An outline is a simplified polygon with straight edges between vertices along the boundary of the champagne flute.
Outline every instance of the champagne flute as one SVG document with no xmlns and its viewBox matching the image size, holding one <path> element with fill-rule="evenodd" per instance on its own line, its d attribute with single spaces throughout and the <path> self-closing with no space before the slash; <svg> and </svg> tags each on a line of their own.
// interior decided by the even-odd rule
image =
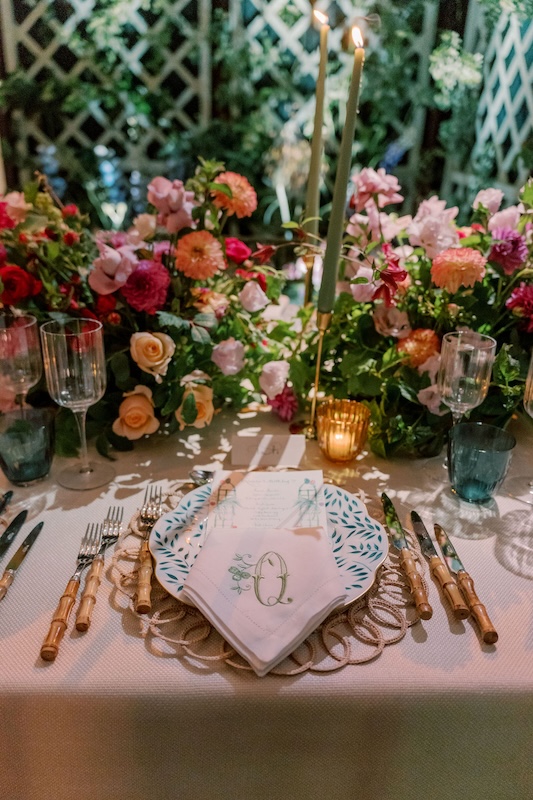
<svg viewBox="0 0 533 800">
<path fill-rule="evenodd" d="M 58 482 L 66 488 L 86 490 L 103 486 L 113 479 L 115 472 L 109 463 L 89 461 L 86 437 L 86 416 L 88 408 L 103 397 L 106 386 L 106 366 L 101 322 L 92 319 L 69 318 L 47 322 L 40 327 L 46 378 L 49 393 L 56 403 L 72 410 L 75 416 L 80 436 L 80 465 L 65 468 L 58 476 Z"/>
<path fill-rule="evenodd" d="M 505 482 L 508 494 L 530 505 L 533 505 L 533 478 L 528 478 L 523 476 L 519 476 Z M 533 350 L 532 352 L 529 364 L 524 393 L 523 402 L 524 409 L 529 416 L 533 418 Z"/>
<path fill-rule="evenodd" d="M 29 314 L 16 315 L 9 312 L 1 311 L 0 316 L 0 381 L 3 385 L 4 390 L 13 392 L 21 408 L 22 414 L 26 398 L 30 389 L 38 383 L 42 373 L 42 361 L 37 318 Z"/>
<path fill-rule="evenodd" d="M 440 366 L 437 381 L 438 387 L 443 403 L 449 407 L 452 414 L 453 424 L 457 424 L 465 413 L 480 405 L 486 397 L 490 383 L 492 368 L 495 357 L 497 342 L 492 337 L 468 330 L 447 333 L 442 341 Z"/>
</svg>

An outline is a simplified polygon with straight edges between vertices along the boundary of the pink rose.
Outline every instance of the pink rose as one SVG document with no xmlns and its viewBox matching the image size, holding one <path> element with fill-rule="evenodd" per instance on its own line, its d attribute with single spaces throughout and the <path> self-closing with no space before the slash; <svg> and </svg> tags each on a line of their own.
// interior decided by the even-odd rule
<svg viewBox="0 0 533 800">
<path fill-rule="evenodd" d="M 252 252 L 249 247 L 237 238 L 227 237 L 225 240 L 226 257 L 238 265 L 242 264 L 245 260 L 249 258 Z"/>
<path fill-rule="evenodd" d="M 211 360 L 217 365 L 224 375 L 234 375 L 241 371 L 244 366 L 244 345 L 233 337 L 219 343 L 213 349 Z"/>
<path fill-rule="evenodd" d="M 516 230 L 520 217 L 520 212 L 517 206 L 509 206 L 509 207 L 494 214 L 488 222 L 488 228 L 491 232 L 497 228 L 510 228 Z"/>
<path fill-rule="evenodd" d="M 148 187 L 148 201 L 159 211 L 157 221 L 163 225 L 169 233 L 175 233 L 182 229 L 193 225 L 192 212 L 194 205 L 194 192 L 185 190 L 183 182 L 179 180 L 171 181 L 163 177 L 155 177 Z"/>
<path fill-rule="evenodd" d="M 401 202 L 404 198 L 399 193 L 400 186 L 396 177 L 386 173 L 384 168 L 379 168 L 377 171 L 371 168 L 364 168 L 360 173 L 352 176 L 356 191 L 355 206 L 356 211 L 361 211 L 369 201 L 375 202 L 380 209 L 387 205 Z"/>
<path fill-rule="evenodd" d="M 387 336 L 392 336 L 398 339 L 404 339 L 412 332 L 407 313 L 399 310 L 393 306 L 383 305 L 377 306 L 373 313 L 373 320 L 375 329 L 380 335 Z"/>
<path fill-rule="evenodd" d="M 450 410 L 446 407 L 442 408 L 441 396 L 438 390 L 437 384 L 425 388 L 418 392 L 417 396 L 418 402 L 427 407 L 429 412 L 438 416 L 443 416 Z"/>
<path fill-rule="evenodd" d="M 264 308 L 269 302 L 268 297 L 255 280 L 249 280 L 238 295 L 243 308 L 250 313 L 256 312 Z"/>
<path fill-rule="evenodd" d="M 289 363 L 286 361 L 271 361 L 264 365 L 259 381 L 260 387 L 270 400 L 281 394 L 285 386 L 289 372 Z"/>
<path fill-rule="evenodd" d="M 428 257 L 432 260 L 441 252 L 457 244 L 459 237 L 453 221 L 458 213 L 458 207 L 446 208 L 446 202 L 439 199 L 436 195 L 420 204 L 418 211 L 407 229 L 410 244 L 414 246 L 420 246 L 424 248 Z"/>
<path fill-rule="evenodd" d="M 18 225 L 24 222 L 27 216 L 27 214 L 33 207 L 31 203 L 27 203 L 23 193 L 14 191 L 7 194 L 2 199 L 6 204 L 6 209 L 7 213 Z"/>
<path fill-rule="evenodd" d="M 100 255 L 93 263 L 93 268 L 88 277 L 89 284 L 94 291 L 101 295 L 111 294 L 124 285 L 137 266 L 138 261 L 131 247 L 125 246 L 116 250 L 105 244 L 97 243 Z"/>
<path fill-rule="evenodd" d="M 472 205 L 473 209 L 477 209 L 481 206 L 487 209 L 490 215 L 495 214 L 499 209 L 504 196 L 504 193 L 500 190 L 493 188 L 487 188 L 489 189 L 482 190 L 477 193 Z"/>
</svg>

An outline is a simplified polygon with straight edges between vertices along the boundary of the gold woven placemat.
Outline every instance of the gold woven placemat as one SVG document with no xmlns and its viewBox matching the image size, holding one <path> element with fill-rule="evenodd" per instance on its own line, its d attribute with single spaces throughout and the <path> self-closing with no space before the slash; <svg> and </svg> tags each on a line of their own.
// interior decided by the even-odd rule
<svg viewBox="0 0 533 800">
<path fill-rule="evenodd" d="M 389 552 L 385 561 L 378 570 L 374 584 L 365 595 L 346 608 L 332 614 L 310 635 L 301 646 L 268 674 L 293 676 L 303 672 L 326 673 L 341 669 L 346 666 L 366 663 L 380 656 L 386 647 L 402 640 L 409 627 L 417 623 L 419 619 L 395 552 Z M 175 655 L 199 666 L 215 668 L 225 665 L 235 669 L 253 672 L 252 668 L 220 635 L 199 610 L 183 603 L 168 594 L 154 577 L 152 593 L 152 609 L 148 615 L 140 615 L 135 610 L 139 550 L 143 536 L 137 512 L 119 539 L 111 563 L 110 574 L 115 590 L 115 606 L 124 613 L 138 618 L 140 635 L 146 640 L 152 652 L 163 657 Z M 179 482 L 171 487 L 165 499 L 165 513 L 175 508 L 185 494 L 183 488 L 186 482 Z M 427 592 L 426 566 L 417 542 L 414 538 L 409 541 L 416 557 L 423 583 Z"/>
</svg>

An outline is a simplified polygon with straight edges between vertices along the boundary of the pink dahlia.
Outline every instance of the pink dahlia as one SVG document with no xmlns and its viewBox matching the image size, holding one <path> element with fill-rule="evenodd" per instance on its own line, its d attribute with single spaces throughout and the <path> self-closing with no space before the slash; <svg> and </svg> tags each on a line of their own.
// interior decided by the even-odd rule
<svg viewBox="0 0 533 800">
<path fill-rule="evenodd" d="M 170 281 L 170 274 L 163 265 L 155 261 L 141 261 L 121 289 L 123 296 L 132 308 L 137 311 L 145 311 L 150 314 L 154 314 L 164 306 Z"/>
<path fill-rule="evenodd" d="M 524 237 L 516 231 L 511 228 L 505 227 L 499 227 L 492 230 L 492 235 L 494 240 L 488 259 L 502 266 L 504 273 L 510 275 L 522 266 L 528 257 L 528 248 Z"/>
<path fill-rule="evenodd" d="M 188 277 L 194 280 L 204 280 L 214 276 L 217 272 L 226 268 L 226 263 L 221 243 L 208 231 L 194 231 L 183 236 L 178 242 L 176 249 L 176 268 Z"/>
<path fill-rule="evenodd" d="M 520 318 L 522 325 L 528 333 L 533 333 L 533 285 L 522 282 L 519 286 L 514 289 L 511 295 L 506 302 L 506 307 L 511 310 L 514 315 Z"/>
<path fill-rule="evenodd" d="M 277 414 L 282 421 L 288 422 L 292 420 L 298 408 L 298 401 L 292 388 L 286 385 L 280 393 L 268 401 L 268 402 L 271 407 Z"/>
<path fill-rule="evenodd" d="M 237 173 L 231 172 L 224 172 L 217 176 L 216 183 L 227 185 L 231 192 L 231 197 L 221 191 L 213 190 L 212 195 L 214 204 L 217 208 L 225 210 L 229 216 L 234 214 L 239 218 L 248 217 L 257 209 L 257 196 L 255 191 L 251 185 L 245 177 Z"/>
<path fill-rule="evenodd" d="M 434 283 L 437 287 L 445 289 L 451 293 L 457 292 L 460 287 L 473 287 L 475 283 L 482 280 L 486 271 L 485 267 L 487 260 L 481 253 L 472 248 L 451 248 L 442 252 L 434 258 L 431 269 L 431 276 Z"/>
</svg>

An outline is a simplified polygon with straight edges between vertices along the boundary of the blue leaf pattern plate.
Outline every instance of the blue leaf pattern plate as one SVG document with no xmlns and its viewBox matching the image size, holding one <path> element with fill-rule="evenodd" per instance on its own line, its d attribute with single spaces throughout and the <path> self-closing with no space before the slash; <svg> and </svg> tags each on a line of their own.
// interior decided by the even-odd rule
<svg viewBox="0 0 533 800">
<path fill-rule="evenodd" d="M 344 605 L 348 605 L 363 595 L 373 584 L 377 570 L 386 558 L 388 551 L 388 537 L 382 525 L 370 517 L 364 504 L 353 495 L 336 486 L 324 485 L 323 489 L 328 523 L 328 532 L 334 556 L 344 582 L 347 597 Z M 182 499 L 176 509 L 161 517 L 152 530 L 149 545 L 156 564 L 156 577 L 169 594 L 179 599 L 187 576 L 206 537 L 207 517 L 211 487 L 207 485 L 193 490 Z"/>
</svg>

